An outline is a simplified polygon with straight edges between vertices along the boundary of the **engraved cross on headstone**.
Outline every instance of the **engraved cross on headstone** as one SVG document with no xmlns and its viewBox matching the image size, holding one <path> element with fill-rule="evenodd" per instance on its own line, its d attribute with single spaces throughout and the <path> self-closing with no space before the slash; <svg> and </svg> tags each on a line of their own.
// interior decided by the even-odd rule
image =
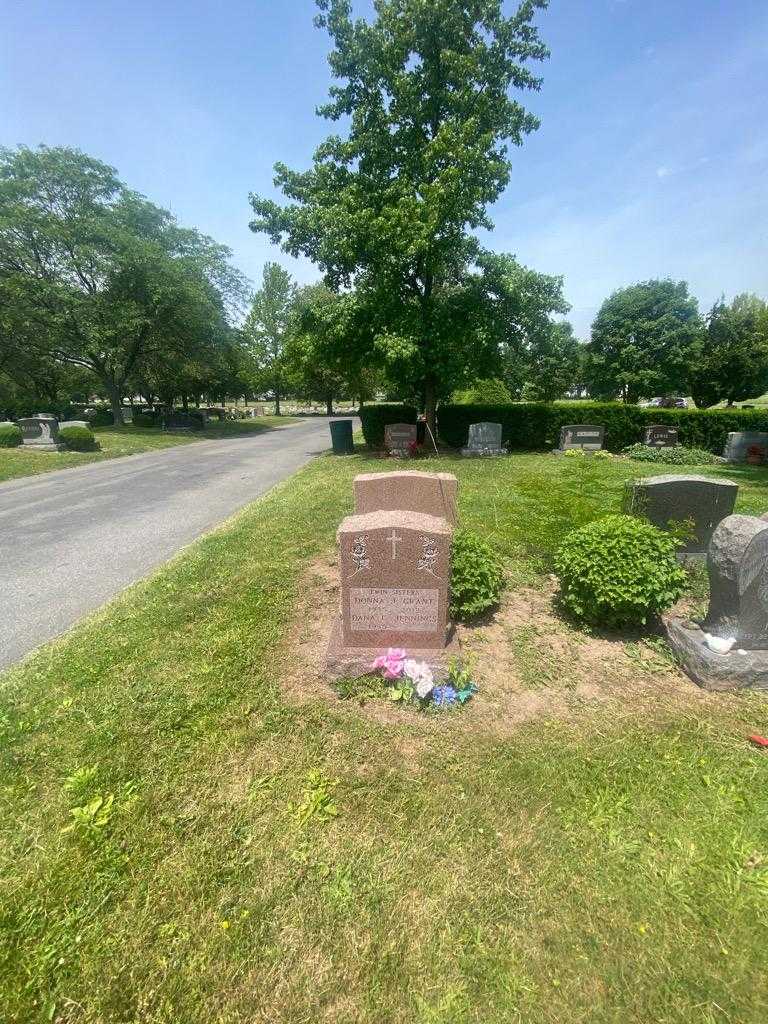
<svg viewBox="0 0 768 1024">
<path fill-rule="evenodd" d="M 387 539 L 392 547 L 392 561 L 396 560 L 397 545 L 402 539 L 402 537 L 396 533 L 395 529 L 393 527 L 392 534 Z"/>
</svg>

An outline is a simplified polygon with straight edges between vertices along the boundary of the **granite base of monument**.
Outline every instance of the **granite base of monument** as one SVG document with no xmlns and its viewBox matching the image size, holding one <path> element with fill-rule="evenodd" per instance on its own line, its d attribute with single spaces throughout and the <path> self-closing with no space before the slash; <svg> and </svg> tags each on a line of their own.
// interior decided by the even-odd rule
<svg viewBox="0 0 768 1024">
<path fill-rule="evenodd" d="M 713 652 L 707 645 L 704 630 L 696 623 L 671 615 L 664 615 L 662 619 L 667 638 L 675 653 L 679 663 L 688 676 L 703 689 L 716 692 L 743 689 L 768 690 L 768 650 L 746 650 L 735 648 L 724 654 Z"/>
<path fill-rule="evenodd" d="M 345 646 L 343 642 L 341 618 L 336 617 L 328 646 L 325 668 L 329 678 L 336 679 L 348 678 L 353 679 L 373 672 L 372 666 L 375 659 L 386 651 L 386 647 L 376 647 L 366 648 Z M 409 658 L 426 662 L 435 674 L 443 675 L 447 669 L 449 661 L 460 654 L 460 644 L 455 629 L 451 628 L 443 648 L 419 648 L 409 645 L 406 649 Z"/>
</svg>

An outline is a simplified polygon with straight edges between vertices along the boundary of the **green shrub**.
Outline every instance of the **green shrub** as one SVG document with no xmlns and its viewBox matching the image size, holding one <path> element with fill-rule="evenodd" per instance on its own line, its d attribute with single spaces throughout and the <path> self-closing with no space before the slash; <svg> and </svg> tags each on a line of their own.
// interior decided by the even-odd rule
<svg viewBox="0 0 768 1024">
<path fill-rule="evenodd" d="M 572 532 L 561 545 L 555 560 L 555 570 L 560 581 L 562 604 L 577 618 L 597 626 L 617 628 L 645 623 L 647 618 L 668 609 L 682 594 L 687 577 L 675 558 L 676 540 L 649 523 L 629 515 L 617 514 L 593 522 Z"/>
<path fill-rule="evenodd" d="M 512 404 L 512 396 L 504 382 L 495 378 L 478 380 L 466 390 L 457 391 L 453 399 L 455 403 L 462 404 Z"/>
<path fill-rule="evenodd" d="M 85 452 L 98 450 L 99 446 L 92 431 L 88 428 L 84 427 L 71 426 L 62 428 L 59 433 L 60 440 L 65 443 L 67 448 L 74 451 Z"/>
<path fill-rule="evenodd" d="M 11 448 L 19 446 L 22 442 L 22 432 L 20 428 L 14 424 L 0 426 L 0 448 Z"/>
<path fill-rule="evenodd" d="M 667 465 L 683 465 L 714 464 L 721 461 L 720 457 L 704 449 L 686 447 L 681 445 L 672 447 L 654 447 L 640 443 L 624 448 L 622 454 L 631 459 L 637 461 Z"/>
<path fill-rule="evenodd" d="M 383 448 L 385 437 L 385 428 L 387 424 L 402 423 L 417 423 L 417 411 L 414 407 L 403 404 L 379 404 L 377 405 L 366 405 L 360 411 L 360 416 L 364 438 L 367 445 L 374 448 Z"/>
<path fill-rule="evenodd" d="M 451 576 L 451 613 L 457 617 L 465 619 L 475 617 L 498 603 L 504 586 L 504 574 L 500 559 L 489 543 L 471 531 L 460 529 L 454 533 L 451 554 L 452 561 Z"/>
<path fill-rule="evenodd" d="M 90 422 L 91 426 L 110 426 L 114 425 L 114 416 L 111 410 L 105 407 L 102 407 L 97 409 L 96 413 L 90 417 Z"/>
<path fill-rule="evenodd" d="M 617 453 L 641 440 L 645 426 L 656 424 L 677 427 L 681 443 L 690 448 L 700 448 L 718 454 L 723 452 L 729 431 L 768 431 L 768 408 L 751 410 L 729 409 L 700 410 L 690 409 L 653 409 L 613 402 L 572 401 L 551 403 L 535 402 L 488 405 L 445 404 L 438 409 L 438 434 L 446 444 L 458 448 L 467 445 L 469 424 L 485 421 L 502 423 L 502 441 L 514 449 L 533 450 L 551 449 L 557 445 L 561 426 L 574 423 L 603 425 L 605 429 L 605 448 Z"/>
</svg>

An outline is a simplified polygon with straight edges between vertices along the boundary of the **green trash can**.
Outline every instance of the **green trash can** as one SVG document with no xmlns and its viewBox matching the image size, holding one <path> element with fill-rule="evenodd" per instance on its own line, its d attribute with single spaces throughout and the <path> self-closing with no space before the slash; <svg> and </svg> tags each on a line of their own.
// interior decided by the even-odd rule
<svg viewBox="0 0 768 1024">
<path fill-rule="evenodd" d="M 329 424 L 330 428 L 333 452 L 338 455 L 349 454 L 353 454 L 354 450 L 353 443 L 353 439 L 352 420 L 331 420 Z"/>
</svg>

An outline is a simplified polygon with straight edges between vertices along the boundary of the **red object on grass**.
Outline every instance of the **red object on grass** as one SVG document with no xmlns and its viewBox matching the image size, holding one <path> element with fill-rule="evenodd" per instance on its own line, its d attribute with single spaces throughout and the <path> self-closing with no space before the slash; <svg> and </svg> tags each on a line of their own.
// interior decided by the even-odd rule
<svg viewBox="0 0 768 1024">
<path fill-rule="evenodd" d="M 761 736 L 757 734 L 752 734 L 747 737 L 749 742 L 757 746 L 764 747 L 768 747 L 768 738 Z"/>
</svg>

